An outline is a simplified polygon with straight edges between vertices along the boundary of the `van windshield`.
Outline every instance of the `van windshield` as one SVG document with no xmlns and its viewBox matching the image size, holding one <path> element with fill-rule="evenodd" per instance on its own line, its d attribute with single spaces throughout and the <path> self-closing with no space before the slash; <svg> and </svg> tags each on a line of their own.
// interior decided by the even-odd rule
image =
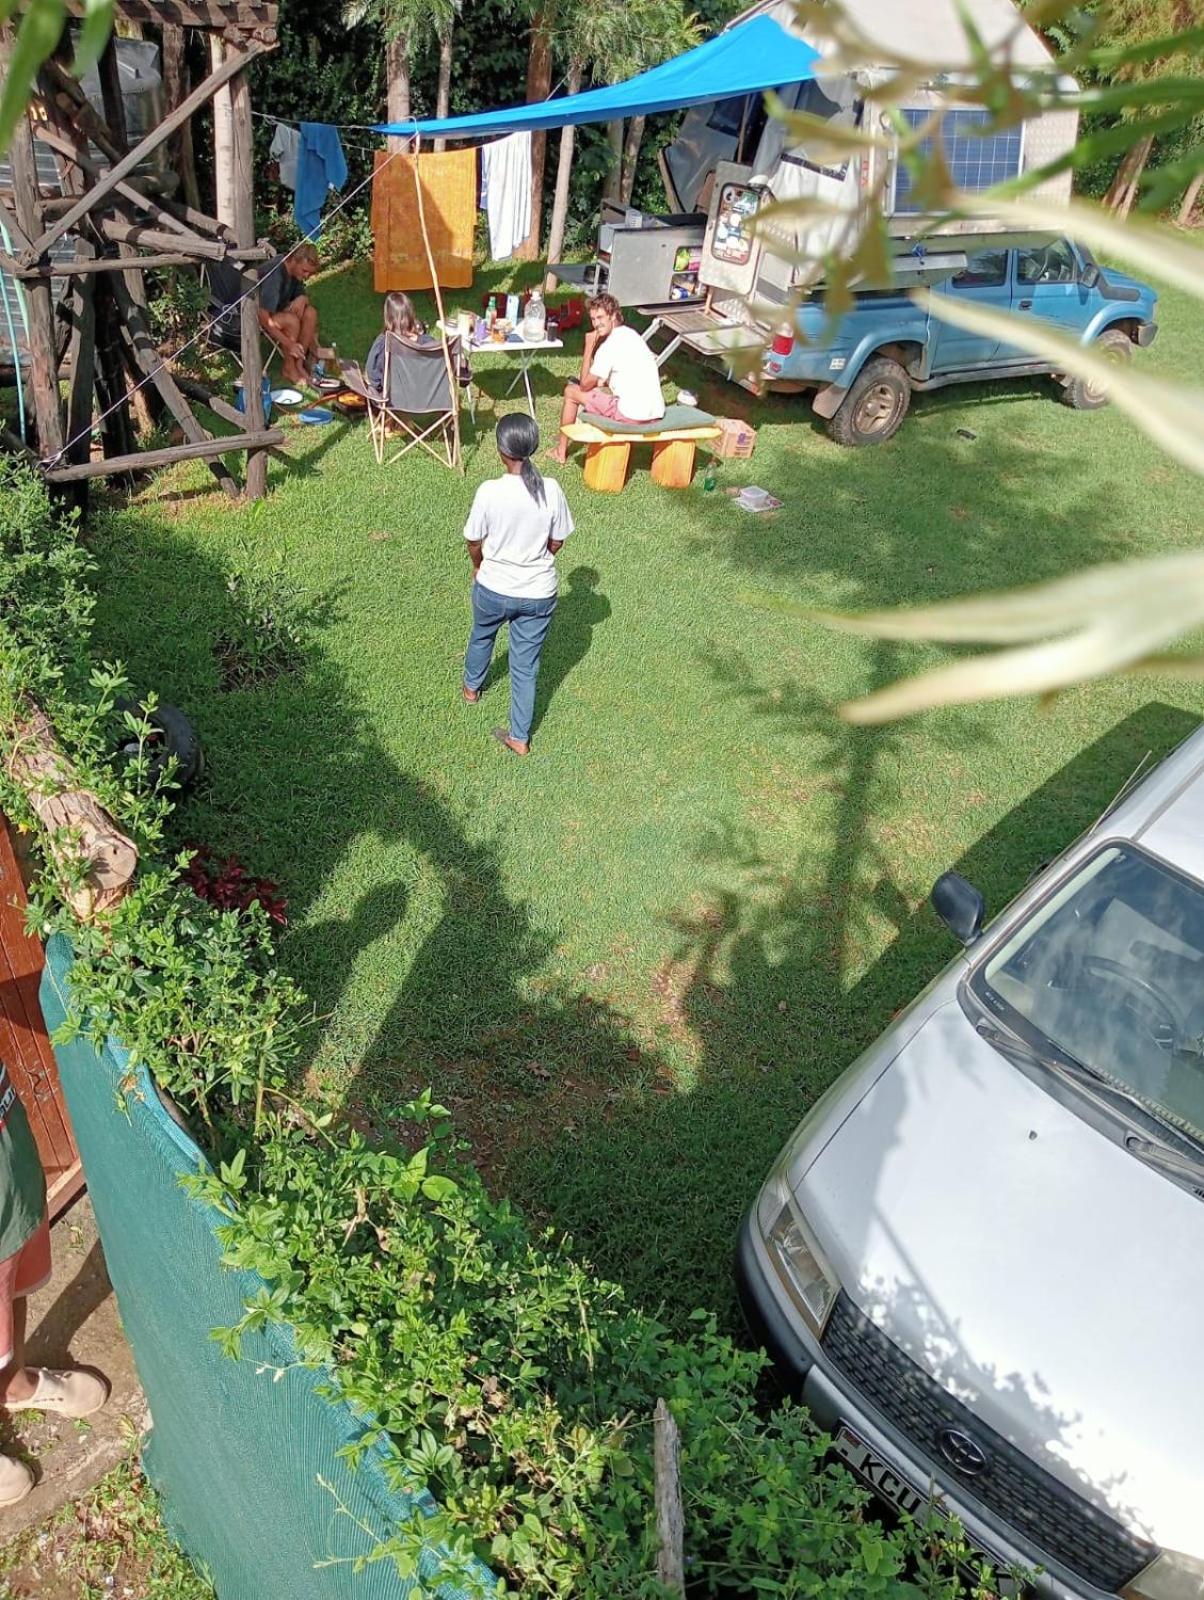
<svg viewBox="0 0 1204 1600">
<path fill-rule="evenodd" d="M 1204 1143 L 1204 888 L 1130 846 L 1111 846 L 1094 855 L 974 973 L 970 986 L 982 1001 L 1030 1040 L 1049 1043 L 1135 1094 L 1159 1119 Z"/>
</svg>

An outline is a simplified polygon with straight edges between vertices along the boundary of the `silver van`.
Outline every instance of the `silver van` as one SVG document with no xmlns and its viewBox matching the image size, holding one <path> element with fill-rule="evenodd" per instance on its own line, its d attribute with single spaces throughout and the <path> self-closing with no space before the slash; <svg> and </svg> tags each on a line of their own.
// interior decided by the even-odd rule
<svg viewBox="0 0 1204 1600">
<path fill-rule="evenodd" d="M 886 1499 L 908 1512 L 943 1505 L 997 1566 L 1032 1570 L 1037 1590 L 1067 1600 L 1204 1600 L 1204 729 L 1198 730 L 983 929 L 983 898 L 963 877 L 947 872 L 932 891 L 935 908 L 967 948 L 816 1103 L 787 1144 L 742 1226 L 738 1252 L 738 1282 L 747 1318 L 852 1470 Z"/>
</svg>

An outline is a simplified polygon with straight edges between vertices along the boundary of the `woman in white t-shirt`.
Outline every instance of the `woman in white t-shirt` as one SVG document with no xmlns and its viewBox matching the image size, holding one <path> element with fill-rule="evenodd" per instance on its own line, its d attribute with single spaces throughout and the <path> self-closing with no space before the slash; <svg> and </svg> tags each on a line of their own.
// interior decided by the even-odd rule
<svg viewBox="0 0 1204 1600">
<path fill-rule="evenodd" d="M 498 421 L 495 440 L 506 473 L 479 486 L 464 531 L 473 572 L 472 598 L 473 622 L 465 660 L 462 694 L 468 704 L 479 702 L 500 627 L 508 623 L 511 694 L 509 728 L 495 727 L 492 735 L 516 755 L 528 756 L 541 649 L 557 602 L 556 554 L 574 527 L 560 484 L 542 477 L 531 461 L 540 446 L 536 421 L 524 413 L 510 413 Z"/>
</svg>

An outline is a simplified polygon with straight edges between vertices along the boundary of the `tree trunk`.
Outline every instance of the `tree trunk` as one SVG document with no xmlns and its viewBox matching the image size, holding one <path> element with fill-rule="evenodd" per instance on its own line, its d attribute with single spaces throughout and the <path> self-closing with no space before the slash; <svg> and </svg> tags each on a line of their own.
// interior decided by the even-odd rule
<svg viewBox="0 0 1204 1600">
<path fill-rule="evenodd" d="M 623 145 L 620 186 L 620 200 L 625 206 L 631 203 L 640 150 L 645 129 L 646 119 L 645 115 L 635 115 L 628 121 Z"/>
<path fill-rule="evenodd" d="M 453 41 L 454 23 L 450 23 L 445 34 L 440 37 L 439 46 L 439 63 L 436 102 L 436 118 L 445 118 L 449 115 L 450 90 L 453 62 Z M 446 139 L 435 139 L 433 148 L 436 152 L 446 150 Z"/>
<path fill-rule="evenodd" d="M 526 86 L 526 103 L 542 102 L 549 98 L 552 86 L 552 62 L 551 39 L 546 10 L 541 7 L 535 14 L 532 22 Z M 515 253 L 517 260 L 535 260 L 539 257 L 542 225 L 543 183 L 546 163 L 547 135 L 543 130 L 532 131 L 531 158 L 532 185 L 531 204 L 531 223 L 528 235 Z"/>
<path fill-rule="evenodd" d="M 556 260 L 562 253 L 566 228 L 576 127 L 567 125 L 561 128 L 555 193 L 548 242 L 548 264 Z M 571 95 L 580 92 L 583 76 L 583 66 L 574 60 L 570 65 L 567 77 L 567 92 Z M 555 281 L 549 273 L 544 282 L 545 293 L 556 287 Z"/>
<path fill-rule="evenodd" d="M 228 82 L 218 90 L 213 99 L 215 214 L 217 220 L 228 227 L 233 227 L 235 220 L 233 161 L 233 114 L 231 92 Z M 218 34 L 209 34 L 209 43 L 211 70 L 218 71 L 226 59 L 224 42 Z"/>
<path fill-rule="evenodd" d="M 624 124 L 622 120 L 607 123 L 607 136 L 611 154 L 611 160 L 603 190 L 603 197 L 616 203 L 621 203 L 622 173 L 624 141 Z"/>
<path fill-rule="evenodd" d="M 47 833 L 46 848 L 63 873 L 64 884 L 75 884 L 65 894 L 77 917 L 83 922 L 115 905 L 129 889 L 139 859 L 135 844 L 120 831 L 93 793 L 81 788 L 45 714 L 31 704 L 13 729 L 13 747 L 8 757 L 9 773 L 23 789 Z"/>
<path fill-rule="evenodd" d="M 1105 199 L 1105 204 L 1109 206 L 1117 217 L 1123 220 L 1128 217 L 1139 191 L 1139 182 L 1153 147 L 1154 139 L 1151 134 L 1142 137 L 1126 155 Z"/>
<path fill-rule="evenodd" d="M 389 122 L 405 122 L 412 118 L 409 41 L 403 34 L 386 39 L 387 112 Z M 386 148 L 395 153 L 404 151 L 409 142 L 406 138 L 389 137 Z"/>
<path fill-rule="evenodd" d="M 1196 203 L 1204 186 L 1204 171 L 1194 177 L 1189 186 L 1179 209 L 1177 220 L 1180 226 L 1185 226 L 1189 225 Z"/>
<path fill-rule="evenodd" d="M 164 23 L 163 28 L 163 74 L 166 112 L 173 111 L 189 94 L 188 74 L 185 53 L 186 34 L 183 27 Z M 169 142 L 168 147 L 172 164 L 180 175 L 185 203 L 197 210 L 202 210 L 192 137 L 191 118 Z"/>
</svg>

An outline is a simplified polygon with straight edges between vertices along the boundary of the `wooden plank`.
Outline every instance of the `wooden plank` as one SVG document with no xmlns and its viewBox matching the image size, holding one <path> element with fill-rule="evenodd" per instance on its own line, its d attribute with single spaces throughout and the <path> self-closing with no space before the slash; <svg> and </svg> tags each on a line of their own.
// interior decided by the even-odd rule
<svg viewBox="0 0 1204 1600">
<path fill-rule="evenodd" d="M 129 340 L 138 366 L 145 377 L 150 379 L 179 424 L 188 442 L 196 444 L 209 441 L 210 437 L 197 420 L 169 369 L 166 360 L 159 354 L 143 311 L 133 300 L 127 283 L 120 279 L 114 279 L 112 285 L 114 295 L 124 319 L 124 331 Z M 213 474 L 231 498 L 237 498 L 240 492 L 238 481 L 220 458 L 214 458 L 208 463 Z M 262 431 L 263 421 L 261 406 L 257 429 L 248 421 L 249 431 Z"/>
<path fill-rule="evenodd" d="M 97 207 L 142 161 L 168 139 L 187 119 L 204 106 L 221 87 L 245 69 L 266 48 L 253 39 L 243 47 L 231 50 L 220 68 L 211 74 L 171 113 L 109 169 L 79 201 L 31 242 L 30 255 L 37 260 L 64 234 L 71 231 L 82 218 Z"/>
<path fill-rule="evenodd" d="M 175 375 L 179 387 L 193 400 L 210 410 L 217 416 L 243 429 L 246 423 L 246 416 L 229 402 L 214 393 L 204 384 L 178 371 Z M 268 448 L 267 454 L 286 463 L 291 459 L 285 449 Z"/>
<path fill-rule="evenodd" d="M 231 81 L 232 202 L 235 239 L 239 246 L 246 248 L 255 244 L 254 181 L 254 157 L 250 86 L 247 72 L 241 71 Z M 259 323 L 260 293 L 258 275 L 243 274 L 244 296 L 241 308 L 241 349 L 243 397 L 248 432 L 256 432 L 264 427 L 262 387 L 262 360 Z M 251 500 L 258 500 L 267 492 L 267 457 L 261 452 L 251 452 L 248 457 L 246 471 L 246 493 Z"/>
<path fill-rule="evenodd" d="M 132 21 L 157 27 L 167 23 L 176 26 L 223 32 L 242 31 L 258 33 L 275 32 L 278 8 L 271 0 L 119 0 L 118 14 Z M 84 0 L 67 0 L 67 11 L 74 17 L 83 17 L 85 9 Z"/>
<path fill-rule="evenodd" d="M 55 320 L 50 281 L 29 283 L 26 292 L 30 353 L 29 368 L 40 451 L 43 456 L 53 458 L 61 452 L 64 441 L 56 359 Z M 13 181 L 13 201 L 21 232 L 28 238 L 40 227 L 36 201 L 37 179 L 32 137 L 28 117 L 18 119 L 9 150 Z M 2 34 L 3 48 L 0 53 L 6 55 L 12 41 L 12 25 L 5 23 Z"/>
<path fill-rule="evenodd" d="M 217 438 L 87 463 L 82 465 L 47 469 L 44 474 L 48 481 L 55 483 L 68 483 L 94 477 L 145 471 L 187 460 L 200 459 L 239 451 L 264 450 L 284 445 L 286 436 L 280 429 L 267 429 L 259 433 Z"/>
<path fill-rule="evenodd" d="M 681 440 L 705 441 L 719 437 L 722 431 L 717 427 L 704 426 L 684 429 L 672 429 L 654 432 L 629 432 L 609 431 L 581 421 L 562 427 L 560 432 L 572 442 L 590 444 L 615 443 L 620 442 L 630 444 L 671 442 Z"/>
<path fill-rule="evenodd" d="M 178 235 L 116 218 L 103 218 L 98 225 L 103 236 L 115 242 L 124 242 L 144 248 L 188 251 L 200 259 L 258 263 L 272 259 L 278 253 L 272 245 L 254 245 L 249 248 L 235 247 L 231 241 L 224 239 L 210 239 L 184 240 Z"/>
<path fill-rule="evenodd" d="M 198 266 L 197 257 L 180 252 L 166 252 L 143 254 L 131 250 L 128 254 L 120 256 L 85 256 L 78 253 L 72 260 L 28 268 L 22 268 L 11 274 L 24 282 L 70 278 L 116 272 L 122 273 L 128 278 L 134 272 L 142 272 L 148 270 Z"/>
<path fill-rule="evenodd" d="M 51 1218 L 57 1217 L 82 1186 L 82 1169 L 39 1003 L 38 990 L 43 964 L 42 946 L 25 928 L 25 892 L 7 828 L 0 818 L 0 1048 L 26 1112 L 46 1172 Z"/>
</svg>

